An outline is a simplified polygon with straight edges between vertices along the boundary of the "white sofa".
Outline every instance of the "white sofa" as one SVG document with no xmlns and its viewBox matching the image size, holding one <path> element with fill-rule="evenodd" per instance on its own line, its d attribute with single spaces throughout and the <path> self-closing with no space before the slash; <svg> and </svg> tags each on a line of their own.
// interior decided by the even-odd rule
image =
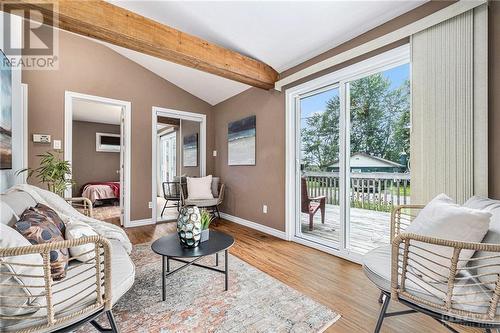
<svg viewBox="0 0 500 333">
<path fill-rule="evenodd" d="M 50 275 L 49 263 L 44 263 L 46 274 L 42 277 L 38 277 L 43 288 L 39 288 L 39 297 L 30 297 L 25 304 L 20 306 L 24 315 L 5 315 L 9 302 L 9 296 L 3 297 L 0 306 L 0 331 L 5 332 L 51 332 L 59 330 L 70 331 L 87 322 L 91 322 L 98 331 L 118 332 L 118 328 L 111 311 L 112 305 L 131 288 L 134 282 L 135 272 L 135 267 L 126 251 L 118 240 L 109 240 L 101 236 L 90 236 L 75 240 L 50 243 L 49 249 L 46 244 L 26 246 L 21 248 L 0 248 L 0 268 L 3 274 L 10 274 L 1 262 L 7 258 L 12 258 L 21 254 L 48 254 L 51 249 L 64 248 L 85 244 L 93 244 L 98 260 L 83 262 L 70 257 L 66 277 L 59 281 L 53 281 Z M 35 206 L 37 202 L 28 193 L 19 191 L 0 195 L 0 223 L 11 226 L 16 222 L 25 209 Z M 102 314 L 106 314 L 112 329 L 104 329 L 93 320 Z M 4 288 L 9 288 L 10 284 L 4 280 L 0 285 L 0 292 Z M 19 300 L 20 295 L 14 295 L 10 302 Z M 4 295 L 9 291 L 4 289 Z"/>
</svg>

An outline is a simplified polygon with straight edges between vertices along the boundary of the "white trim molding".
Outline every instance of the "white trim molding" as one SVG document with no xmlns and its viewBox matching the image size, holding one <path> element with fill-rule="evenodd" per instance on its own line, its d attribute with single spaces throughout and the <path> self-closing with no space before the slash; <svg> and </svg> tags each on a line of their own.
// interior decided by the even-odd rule
<svg viewBox="0 0 500 333">
<path fill-rule="evenodd" d="M 349 221 L 348 196 L 344 185 L 349 183 L 349 174 L 344 170 L 350 170 L 348 155 L 349 147 L 348 128 L 350 128 L 349 121 L 349 105 L 346 100 L 349 93 L 348 82 L 402 65 L 410 62 L 410 45 L 403 45 L 347 67 L 293 87 L 286 90 L 285 135 L 286 144 L 285 151 L 286 155 L 285 172 L 285 235 L 286 239 L 359 263 L 362 256 L 349 249 L 349 229 L 347 223 Z M 338 88 L 341 106 L 339 132 L 341 149 L 339 155 L 341 164 L 345 173 L 340 179 L 341 197 L 340 223 L 340 231 L 341 236 L 338 244 L 327 243 L 321 244 L 312 238 L 302 235 L 298 231 L 300 216 L 300 202 L 299 197 L 300 181 L 296 171 L 300 169 L 299 151 L 300 143 L 300 137 L 297 133 L 300 122 L 300 99 L 327 89 Z"/>
<path fill-rule="evenodd" d="M 196 113 L 158 107 L 154 106 L 151 113 L 152 117 L 152 174 L 152 199 L 151 204 L 152 210 L 151 212 L 153 224 L 157 223 L 157 197 L 158 193 L 157 184 L 157 118 L 159 116 L 191 121 L 199 122 L 200 124 L 199 146 L 200 162 L 200 176 L 206 176 L 206 115 L 201 113 Z"/>
<path fill-rule="evenodd" d="M 231 222 L 233 222 L 250 228 L 281 239 L 288 240 L 285 232 L 251 221 L 238 217 L 226 213 L 220 212 L 221 217 Z"/>
<path fill-rule="evenodd" d="M 426 29 L 488 2 L 485 0 L 462 0 L 414 22 L 394 31 L 353 48 L 312 65 L 286 77 L 280 80 L 275 83 L 275 90 L 281 91 L 283 87 L 306 77 L 350 60 L 362 55 L 403 39 Z"/>
<path fill-rule="evenodd" d="M 123 220 L 122 222 L 124 227 L 130 227 L 130 221 L 131 181 L 131 115 L 132 110 L 131 106 L 131 102 L 119 100 L 69 91 L 65 91 L 64 135 L 64 159 L 72 163 L 72 150 L 73 102 L 75 99 L 88 100 L 107 104 L 116 105 L 122 107 L 124 111 L 123 117 L 124 123 L 123 131 L 124 143 L 123 165 L 124 181 L 125 184 L 121 184 L 121 192 L 123 196 Z M 72 197 L 72 187 L 65 191 L 65 197 Z"/>
<path fill-rule="evenodd" d="M 130 221 L 127 227 L 128 228 L 133 227 L 137 227 L 149 225 L 155 224 L 155 222 L 151 219 L 142 219 L 140 220 L 134 220 Z"/>
</svg>

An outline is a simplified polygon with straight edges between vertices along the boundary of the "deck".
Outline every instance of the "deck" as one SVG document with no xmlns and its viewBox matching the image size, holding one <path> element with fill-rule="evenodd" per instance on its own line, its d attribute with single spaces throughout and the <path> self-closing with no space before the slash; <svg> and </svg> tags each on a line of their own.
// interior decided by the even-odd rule
<svg viewBox="0 0 500 333">
<path fill-rule="evenodd" d="M 357 208 L 351 208 L 350 213 L 351 227 L 350 232 L 351 246 L 351 250 L 363 254 L 374 248 L 384 245 L 389 244 L 390 232 L 390 213 Z M 340 211 L 339 206 L 326 204 L 325 224 L 321 224 L 321 219 L 320 212 L 317 212 L 314 218 L 314 227 L 312 231 L 309 231 L 309 219 L 307 214 L 301 213 L 302 218 L 301 229 L 303 234 L 311 235 L 315 237 L 339 244 L 340 228 Z"/>
</svg>

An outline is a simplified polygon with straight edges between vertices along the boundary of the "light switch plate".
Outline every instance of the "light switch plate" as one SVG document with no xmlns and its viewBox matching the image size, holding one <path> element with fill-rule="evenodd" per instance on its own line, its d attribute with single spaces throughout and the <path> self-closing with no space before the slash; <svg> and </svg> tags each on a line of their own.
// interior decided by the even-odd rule
<svg viewBox="0 0 500 333">
<path fill-rule="evenodd" d="M 263 205 L 263 213 L 266 214 L 268 213 L 268 209 L 267 205 Z"/>
<path fill-rule="evenodd" d="M 53 143 L 53 149 L 56 149 L 57 150 L 62 148 L 62 145 L 61 140 L 54 140 Z"/>
<path fill-rule="evenodd" d="M 213 157 L 216 157 L 217 156 L 217 152 L 215 149 L 213 152 Z"/>
<path fill-rule="evenodd" d="M 148 208 L 151 209 L 153 208 L 152 205 L 153 207 L 152 202 L 149 202 L 148 204 Z"/>
</svg>

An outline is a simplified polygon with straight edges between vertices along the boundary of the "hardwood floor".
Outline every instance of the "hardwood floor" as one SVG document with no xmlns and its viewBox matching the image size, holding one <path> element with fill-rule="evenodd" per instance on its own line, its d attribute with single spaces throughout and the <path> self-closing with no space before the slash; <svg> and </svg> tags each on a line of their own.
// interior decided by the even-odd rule
<svg viewBox="0 0 500 333">
<path fill-rule="evenodd" d="M 295 243 L 286 241 L 225 220 L 219 220 L 212 228 L 231 234 L 236 239 L 235 244 L 229 252 L 277 279 L 341 314 L 342 318 L 329 328 L 326 332 L 373 332 L 374 327 L 377 320 L 380 306 L 378 302 L 379 291 L 363 274 L 361 266 L 314 249 Z M 412 314 L 404 316 L 386 318 L 381 332 L 396 332 L 414 333 L 432 332 L 450 332 L 432 319 L 420 314 Z M 163 223 L 153 226 L 147 226 L 125 229 L 133 244 L 138 244 L 152 241 L 165 234 L 175 232 L 176 223 Z M 405 308 L 398 304 L 391 304 L 389 311 Z M 482 332 L 479 330 L 465 330 L 460 327 L 455 327 L 461 332 Z"/>
</svg>

